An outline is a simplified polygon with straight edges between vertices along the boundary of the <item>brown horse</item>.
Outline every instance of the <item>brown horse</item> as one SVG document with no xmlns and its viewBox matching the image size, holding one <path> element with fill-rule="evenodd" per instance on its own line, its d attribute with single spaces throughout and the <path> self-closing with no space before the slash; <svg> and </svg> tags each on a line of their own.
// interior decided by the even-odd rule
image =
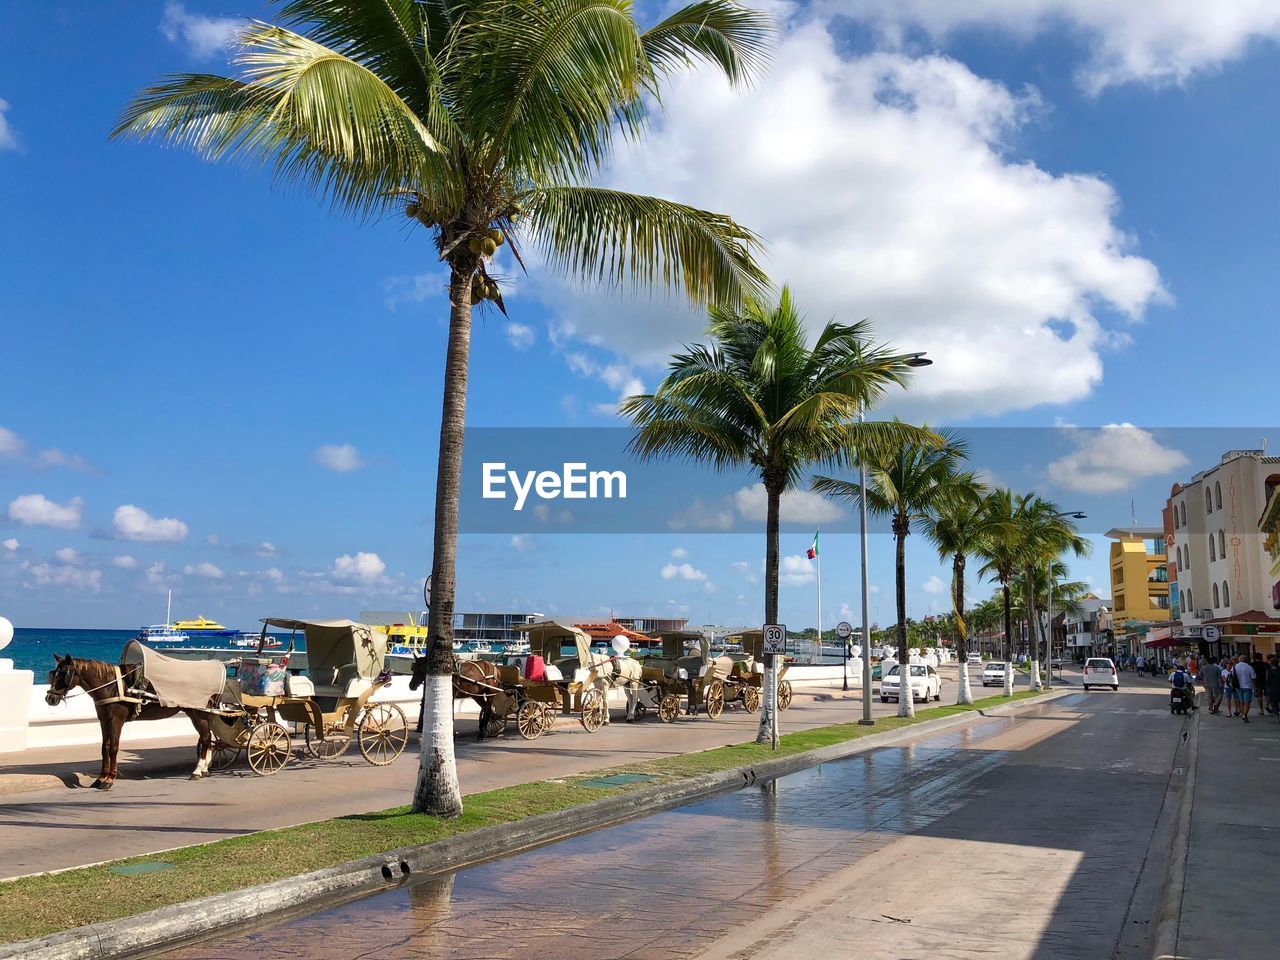
<svg viewBox="0 0 1280 960">
<path fill-rule="evenodd" d="M 102 734 L 102 768 L 92 787 L 105 790 L 110 788 L 118 775 L 117 762 L 122 725 L 132 720 L 157 720 L 184 713 L 191 719 L 198 735 L 197 764 L 190 778 L 199 779 L 208 775 L 212 752 L 211 715 L 205 711 L 173 707 L 163 707 L 156 703 L 144 703 L 139 709 L 137 704 L 119 700 L 121 687 L 117 683 L 117 670 L 125 690 L 131 688 L 138 666 L 119 667 L 100 661 L 75 658 L 69 655 L 60 658 L 55 654 L 57 667 L 47 675 L 49 688 L 45 698 L 47 705 L 57 706 L 78 686 L 93 699 Z"/>
<path fill-rule="evenodd" d="M 498 735 L 501 731 L 497 726 L 493 703 L 495 697 L 502 689 L 497 666 L 493 662 L 477 660 L 456 660 L 452 677 L 453 699 L 472 699 L 480 706 L 478 740 Z M 415 657 L 409 686 L 411 691 L 416 691 L 426 679 L 428 657 Z"/>
</svg>

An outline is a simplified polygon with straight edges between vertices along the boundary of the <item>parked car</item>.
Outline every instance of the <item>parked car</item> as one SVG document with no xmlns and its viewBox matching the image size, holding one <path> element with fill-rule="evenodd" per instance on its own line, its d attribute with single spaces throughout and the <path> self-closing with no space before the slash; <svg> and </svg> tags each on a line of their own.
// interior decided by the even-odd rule
<svg viewBox="0 0 1280 960">
<path fill-rule="evenodd" d="M 982 664 L 982 657 L 980 653 L 976 652 L 970 652 L 967 657 L 967 664 Z"/>
<path fill-rule="evenodd" d="M 926 664 L 909 664 L 909 681 L 913 700 L 941 700 L 941 680 L 935 668 Z M 895 666 L 881 680 L 880 696 L 881 702 L 898 701 L 900 693 L 900 666 Z"/>
<path fill-rule="evenodd" d="M 1089 658 L 1085 663 L 1083 671 L 1083 686 L 1086 691 L 1093 686 L 1109 686 L 1114 691 L 1118 691 L 1118 673 L 1114 662 L 1109 658 Z"/>
<path fill-rule="evenodd" d="M 1005 679 L 1006 670 L 1008 669 L 1008 664 L 1001 661 L 991 661 L 984 666 L 982 674 L 982 684 L 984 687 L 989 686 L 1003 686 Z"/>
</svg>

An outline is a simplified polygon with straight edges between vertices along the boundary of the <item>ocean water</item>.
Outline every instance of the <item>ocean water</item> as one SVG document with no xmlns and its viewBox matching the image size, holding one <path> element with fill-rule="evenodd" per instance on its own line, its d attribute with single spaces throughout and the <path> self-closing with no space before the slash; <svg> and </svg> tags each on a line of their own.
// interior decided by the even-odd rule
<svg viewBox="0 0 1280 960">
<path fill-rule="evenodd" d="M 77 657 L 114 663 L 119 661 L 120 655 L 126 643 L 137 635 L 137 630 L 42 629 L 32 628 L 17 628 L 13 639 L 9 646 L 0 652 L 0 658 L 12 658 L 16 669 L 28 669 L 36 672 L 36 682 L 43 682 L 44 675 L 55 667 L 54 655 L 70 654 Z"/>
</svg>

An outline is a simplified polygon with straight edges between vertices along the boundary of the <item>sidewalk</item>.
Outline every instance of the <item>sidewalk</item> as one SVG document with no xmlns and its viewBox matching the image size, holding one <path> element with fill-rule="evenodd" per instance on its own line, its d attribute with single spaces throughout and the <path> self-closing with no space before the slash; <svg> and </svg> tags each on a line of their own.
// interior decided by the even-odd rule
<svg viewBox="0 0 1280 960">
<path fill-rule="evenodd" d="M 1280 726 L 1274 716 L 1258 715 L 1255 701 L 1248 725 L 1225 714 L 1209 715 L 1206 707 L 1199 710 L 1198 749 L 1194 802 L 1176 956 L 1193 960 L 1224 957 L 1233 960 L 1272 960 L 1280 955 L 1280 934 L 1276 910 L 1280 895 L 1280 881 L 1274 866 L 1280 859 L 1280 809 L 1276 802 L 1280 787 Z"/>
</svg>

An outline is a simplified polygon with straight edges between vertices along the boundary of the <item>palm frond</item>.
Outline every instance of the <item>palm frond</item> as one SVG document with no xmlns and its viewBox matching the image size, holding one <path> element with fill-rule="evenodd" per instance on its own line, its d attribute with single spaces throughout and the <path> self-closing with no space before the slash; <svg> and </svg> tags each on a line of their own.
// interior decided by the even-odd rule
<svg viewBox="0 0 1280 960">
<path fill-rule="evenodd" d="M 591 281 L 615 285 L 658 286 L 679 289 L 693 302 L 738 301 L 761 294 L 767 280 L 753 257 L 760 239 L 728 217 L 670 201 L 600 188 L 573 186 L 554 186 L 534 190 L 527 199 L 527 227 L 554 269 Z"/>
<path fill-rule="evenodd" d="M 642 35 L 643 50 L 656 73 L 666 73 L 677 67 L 688 67 L 699 60 L 717 65 L 730 82 L 736 84 L 748 82 L 768 64 L 773 28 L 772 22 L 768 16 L 729 0 L 700 0 L 674 13 Z"/>
</svg>

